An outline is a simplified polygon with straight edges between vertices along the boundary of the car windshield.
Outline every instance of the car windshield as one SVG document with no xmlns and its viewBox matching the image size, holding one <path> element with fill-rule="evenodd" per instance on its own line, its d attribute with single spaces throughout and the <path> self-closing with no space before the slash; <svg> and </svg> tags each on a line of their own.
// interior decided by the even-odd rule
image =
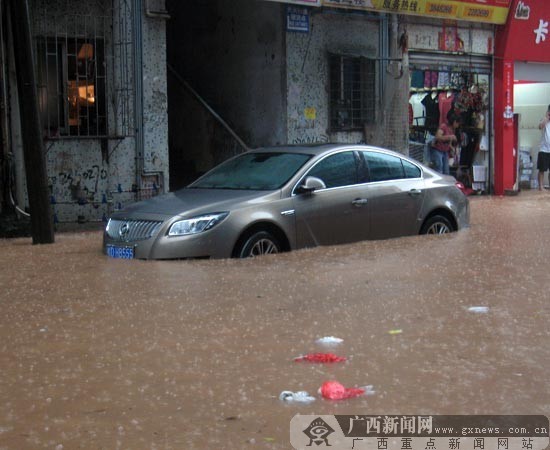
<svg viewBox="0 0 550 450">
<path fill-rule="evenodd" d="M 274 152 L 259 152 L 257 153 L 245 153 L 233 159 L 229 160 L 214 168 L 189 186 L 190 188 L 253 190 L 273 190 L 281 188 L 311 156 L 306 154 Z"/>
</svg>

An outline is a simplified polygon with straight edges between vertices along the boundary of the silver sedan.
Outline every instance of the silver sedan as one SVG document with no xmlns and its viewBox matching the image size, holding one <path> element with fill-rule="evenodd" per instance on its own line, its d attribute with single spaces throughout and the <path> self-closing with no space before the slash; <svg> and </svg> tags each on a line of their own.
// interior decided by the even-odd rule
<svg viewBox="0 0 550 450">
<path fill-rule="evenodd" d="M 247 257 L 315 246 L 341 244 L 370 239 L 382 239 L 415 234 L 444 234 L 469 226 L 469 201 L 454 178 L 440 174 L 401 154 L 371 146 L 326 144 L 315 146 L 293 146 L 264 148 L 243 153 L 217 166 L 184 189 L 133 204 L 113 214 L 108 221 L 104 234 L 103 250 L 109 257 L 151 259 Z"/>
</svg>

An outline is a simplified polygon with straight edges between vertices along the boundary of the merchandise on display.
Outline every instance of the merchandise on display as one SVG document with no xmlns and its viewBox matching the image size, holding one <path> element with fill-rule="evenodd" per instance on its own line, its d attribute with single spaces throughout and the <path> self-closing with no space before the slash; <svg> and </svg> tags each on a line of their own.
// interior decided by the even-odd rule
<svg viewBox="0 0 550 450">
<path fill-rule="evenodd" d="M 448 116 L 452 113 L 460 117 L 460 126 L 457 132 L 457 149 L 455 154 L 450 155 L 451 173 L 468 188 L 475 188 L 482 192 L 486 190 L 487 180 L 474 180 L 473 171 L 474 164 L 486 166 L 486 153 L 489 149 L 488 134 L 485 117 L 489 108 L 489 75 L 476 73 L 458 68 L 442 68 L 435 70 L 431 67 L 424 67 L 411 70 L 410 77 L 409 120 L 409 154 L 422 162 L 429 163 L 430 146 L 439 126 L 447 121 Z"/>
</svg>

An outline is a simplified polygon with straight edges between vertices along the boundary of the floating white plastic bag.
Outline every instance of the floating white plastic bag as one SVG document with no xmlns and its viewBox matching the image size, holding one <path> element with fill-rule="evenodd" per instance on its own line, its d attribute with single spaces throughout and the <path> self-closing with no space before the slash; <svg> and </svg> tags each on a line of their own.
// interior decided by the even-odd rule
<svg viewBox="0 0 550 450">
<path fill-rule="evenodd" d="M 343 342 L 343 339 L 332 336 L 327 336 L 321 338 L 316 341 L 317 343 L 322 344 L 330 345 L 339 344 Z"/>
<path fill-rule="evenodd" d="M 478 313 L 488 313 L 489 311 L 489 307 L 487 306 L 471 306 L 473 307 L 469 307 L 468 310 L 469 312 Z"/>
<path fill-rule="evenodd" d="M 279 397 L 280 400 L 286 402 L 307 403 L 311 403 L 317 399 L 305 391 L 299 391 L 295 392 L 289 391 L 282 391 Z"/>
</svg>

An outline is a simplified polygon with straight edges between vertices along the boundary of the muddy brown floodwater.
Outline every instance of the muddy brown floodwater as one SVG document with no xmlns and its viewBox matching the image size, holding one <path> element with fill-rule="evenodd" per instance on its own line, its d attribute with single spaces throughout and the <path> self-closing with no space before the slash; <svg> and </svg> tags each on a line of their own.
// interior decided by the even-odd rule
<svg viewBox="0 0 550 450">
<path fill-rule="evenodd" d="M 55 245 L 32 246 L 29 239 L 0 240 L 0 376 L 0 449 L 289 449 L 289 421 L 296 414 L 548 414 L 550 410 L 550 265 L 550 192 L 524 192 L 516 197 L 473 197 L 471 228 L 448 236 L 424 236 L 312 249 L 249 260 L 189 261 L 131 261 L 107 259 L 101 252 L 101 232 L 57 234 Z M 336 402 L 321 399 L 316 392 L 323 382 L 334 378 L 347 386 L 373 385 L 376 395 Z M 321 365 L 293 362 L 293 358 L 304 353 L 325 351 L 314 341 L 323 336 L 338 336 L 345 341 L 332 351 L 349 359 L 344 363 Z M 318 399 L 309 405 L 284 404 L 277 398 L 282 390 L 306 390 Z M 488 313 L 469 313 L 469 306 L 488 306 Z"/>
</svg>

